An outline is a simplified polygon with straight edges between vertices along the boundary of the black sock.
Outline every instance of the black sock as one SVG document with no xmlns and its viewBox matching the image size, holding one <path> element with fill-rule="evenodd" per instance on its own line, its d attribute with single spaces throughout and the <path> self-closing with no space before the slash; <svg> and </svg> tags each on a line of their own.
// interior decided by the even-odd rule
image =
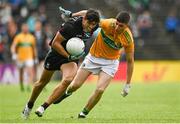
<svg viewBox="0 0 180 124">
<path fill-rule="evenodd" d="M 45 102 L 41 105 L 45 110 L 48 108 L 49 104 Z"/>
<path fill-rule="evenodd" d="M 89 109 L 88 111 L 85 107 L 82 111 L 86 116 L 89 112 Z"/>
<path fill-rule="evenodd" d="M 30 100 L 27 104 L 28 108 L 32 109 L 34 105 L 34 102 L 30 102 Z"/>
<path fill-rule="evenodd" d="M 69 96 L 73 93 L 72 92 L 68 90 L 64 92 L 66 93 L 65 94 L 68 96 Z"/>
</svg>

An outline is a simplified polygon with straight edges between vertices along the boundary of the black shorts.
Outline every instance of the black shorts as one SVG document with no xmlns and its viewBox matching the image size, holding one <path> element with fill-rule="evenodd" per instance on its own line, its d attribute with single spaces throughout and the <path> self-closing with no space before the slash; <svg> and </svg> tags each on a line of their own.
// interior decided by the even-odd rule
<svg viewBox="0 0 180 124">
<path fill-rule="evenodd" d="M 66 57 L 62 56 L 55 51 L 51 49 L 47 54 L 46 59 L 45 57 L 44 68 L 47 70 L 55 70 L 53 71 L 58 70 L 60 70 L 61 65 L 67 63 L 68 63 L 73 61 L 69 61 Z M 77 64 L 78 64 L 78 60 L 74 61 L 73 62 L 75 62 Z"/>
</svg>

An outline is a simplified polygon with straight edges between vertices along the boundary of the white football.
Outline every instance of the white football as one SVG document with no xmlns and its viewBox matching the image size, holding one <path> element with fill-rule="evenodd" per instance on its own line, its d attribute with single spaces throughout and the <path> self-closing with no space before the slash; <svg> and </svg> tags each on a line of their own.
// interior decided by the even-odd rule
<svg viewBox="0 0 180 124">
<path fill-rule="evenodd" d="M 83 52 L 85 48 L 85 44 L 84 43 L 82 39 L 81 41 L 81 39 L 77 37 L 72 37 L 74 38 L 69 39 L 66 45 L 66 49 L 70 55 L 79 55 Z"/>
</svg>

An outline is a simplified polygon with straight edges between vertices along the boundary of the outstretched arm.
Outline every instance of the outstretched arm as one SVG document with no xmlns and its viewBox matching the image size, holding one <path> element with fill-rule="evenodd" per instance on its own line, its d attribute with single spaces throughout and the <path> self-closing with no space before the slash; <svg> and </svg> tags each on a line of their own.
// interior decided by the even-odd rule
<svg viewBox="0 0 180 124">
<path fill-rule="evenodd" d="M 73 13 L 70 11 L 65 9 L 60 6 L 59 9 L 59 10 L 62 15 L 61 16 L 64 20 L 64 18 L 67 19 L 73 17 L 81 16 L 85 16 L 87 11 L 88 10 L 82 10 L 78 12 Z"/>
<path fill-rule="evenodd" d="M 73 13 L 72 12 L 72 17 L 81 16 L 85 17 L 84 16 L 86 15 L 87 11 L 88 10 L 81 10 L 81 11 Z"/>
<path fill-rule="evenodd" d="M 126 84 L 130 84 L 133 72 L 134 66 L 134 53 L 132 52 L 130 53 L 126 53 L 127 67 L 127 80 Z"/>
<path fill-rule="evenodd" d="M 121 94 L 123 97 L 127 96 L 128 94 L 129 93 L 131 80 L 134 68 L 134 52 L 129 52 L 131 53 L 126 53 L 127 68 L 127 76 L 126 83 Z"/>
</svg>

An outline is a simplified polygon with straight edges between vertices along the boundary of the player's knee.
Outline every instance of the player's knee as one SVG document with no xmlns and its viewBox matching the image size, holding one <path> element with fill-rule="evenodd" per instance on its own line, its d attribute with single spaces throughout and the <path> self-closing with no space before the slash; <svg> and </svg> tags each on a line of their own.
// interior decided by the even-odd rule
<svg viewBox="0 0 180 124">
<path fill-rule="evenodd" d="M 66 76 L 68 77 L 64 77 L 62 83 L 62 85 L 68 85 L 72 82 L 73 78 L 72 76 Z"/>
</svg>

